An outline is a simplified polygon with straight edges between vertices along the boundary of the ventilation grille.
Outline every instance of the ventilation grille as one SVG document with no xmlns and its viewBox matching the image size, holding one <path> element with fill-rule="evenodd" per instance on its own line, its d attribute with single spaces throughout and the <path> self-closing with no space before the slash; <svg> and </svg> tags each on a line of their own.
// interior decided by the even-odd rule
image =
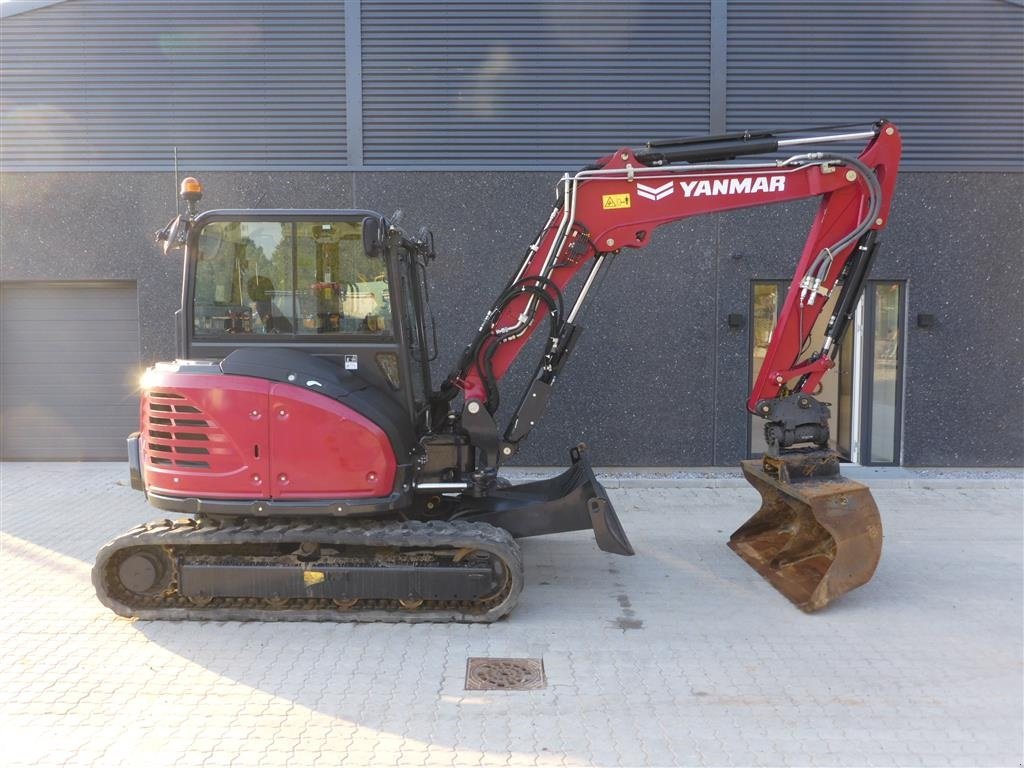
<svg viewBox="0 0 1024 768">
<path fill-rule="evenodd" d="M 176 467 L 188 469 L 210 469 L 210 464 L 212 437 L 215 433 L 215 425 L 207 419 L 201 409 L 192 404 L 181 394 L 163 391 L 149 392 L 145 400 L 143 417 L 147 450 L 147 462 L 155 466 Z"/>
</svg>

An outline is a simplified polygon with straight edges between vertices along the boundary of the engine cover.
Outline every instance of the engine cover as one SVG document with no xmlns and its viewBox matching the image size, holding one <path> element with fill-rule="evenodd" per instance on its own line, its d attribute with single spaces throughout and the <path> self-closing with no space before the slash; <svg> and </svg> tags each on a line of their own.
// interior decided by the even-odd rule
<svg viewBox="0 0 1024 768">
<path fill-rule="evenodd" d="M 297 384 L 244 375 L 227 375 L 219 365 L 181 361 L 156 365 L 145 374 L 141 403 L 140 443 L 142 472 L 147 490 L 162 495 L 211 499 L 291 499 L 384 498 L 393 492 L 399 460 L 386 429 L 340 400 Z"/>
</svg>

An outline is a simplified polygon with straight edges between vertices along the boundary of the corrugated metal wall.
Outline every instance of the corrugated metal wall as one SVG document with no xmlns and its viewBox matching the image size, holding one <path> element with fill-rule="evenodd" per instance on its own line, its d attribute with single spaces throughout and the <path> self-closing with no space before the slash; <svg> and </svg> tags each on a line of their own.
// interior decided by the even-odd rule
<svg viewBox="0 0 1024 768">
<path fill-rule="evenodd" d="M 186 170 L 421 168 L 569 168 L 623 144 L 729 128 L 783 127 L 888 117 L 900 123 L 906 139 L 906 170 L 1020 170 L 1024 164 L 1024 8 L 1008 0 L 782 0 L 773 3 L 756 0 L 525 0 L 508 4 L 483 0 L 307 0 L 269 3 L 226 0 L 72 0 L 3 19 L 0 59 L 0 163 L 5 170 L 163 170 L 169 168 L 174 145 Z"/>
<path fill-rule="evenodd" d="M 342 167 L 346 161 L 344 6 L 334 0 L 273 3 L 167 0 L 74 0 L 3 19 L 0 53 L 2 96 L 0 103 L 0 161 L 4 170 L 158 170 L 171 168 L 175 145 L 183 169 L 319 168 Z"/>
<path fill-rule="evenodd" d="M 819 124 L 886 117 L 898 123 L 904 136 L 904 166 L 909 169 L 964 170 L 1022 170 L 1024 156 L 1024 9 L 1005 0 L 829 0 L 784 0 L 768 3 L 757 0 L 728 0 L 727 105 L 728 128 L 801 126 L 812 120 Z"/>
<path fill-rule="evenodd" d="M 588 162 L 620 146 L 639 143 L 654 136 L 700 134 L 709 129 L 710 5 L 706 0 L 677 2 L 598 0 L 525 1 L 506 3 L 470 0 L 437 3 L 362 0 L 364 162 L 368 165 L 545 166 Z"/>
</svg>

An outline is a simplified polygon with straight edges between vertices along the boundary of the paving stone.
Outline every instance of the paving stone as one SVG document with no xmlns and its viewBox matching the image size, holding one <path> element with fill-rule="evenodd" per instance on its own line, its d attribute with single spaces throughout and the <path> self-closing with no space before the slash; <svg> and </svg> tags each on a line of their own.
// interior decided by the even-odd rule
<svg viewBox="0 0 1024 768">
<path fill-rule="evenodd" d="M 1 464 L 0 469 L 0 698 L 0 763 L 9 766 L 216 765 L 616 766 L 727 765 L 1004 766 L 1022 763 L 1022 485 L 1011 475 L 958 487 L 954 477 L 928 488 L 910 478 L 875 488 L 887 535 L 883 557 L 874 581 L 812 617 L 795 610 L 724 546 L 727 535 L 755 511 L 757 494 L 732 478 L 644 488 L 634 477 L 610 492 L 639 555 L 623 559 L 600 552 L 583 532 L 526 540 L 527 588 L 511 617 L 493 626 L 249 624 L 230 622 L 129 622 L 112 615 L 95 600 L 90 581 L 92 558 L 107 539 L 158 514 L 124 484 L 121 464 Z M 549 688 L 530 692 L 464 692 L 465 660 L 471 656 L 543 657 Z M 643 623 L 637 629 L 622 629 L 621 618 Z"/>
</svg>

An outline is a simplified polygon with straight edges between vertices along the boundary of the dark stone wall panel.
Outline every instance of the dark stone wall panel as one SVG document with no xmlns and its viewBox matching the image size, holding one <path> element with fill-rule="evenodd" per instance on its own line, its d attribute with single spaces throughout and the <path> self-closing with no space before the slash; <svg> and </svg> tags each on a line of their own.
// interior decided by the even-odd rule
<svg viewBox="0 0 1024 768">
<path fill-rule="evenodd" d="M 870 275 L 871 279 L 905 281 L 907 300 L 904 379 L 903 462 L 909 466 L 1019 466 L 1024 460 L 1024 352 L 1022 325 L 1024 318 L 1024 276 L 1021 271 L 1024 236 L 1024 177 L 1018 174 L 970 174 L 904 173 L 899 179 L 889 224 L 882 236 L 882 248 Z M 810 202 L 753 209 L 720 216 L 719 249 L 720 324 L 731 311 L 748 315 L 752 280 L 790 279 L 817 205 Z M 750 317 L 744 331 L 720 333 L 716 410 L 717 433 L 715 463 L 729 465 L 741 459 L 746 449 L 747 426 L 734 415 L 744 406 L 750 384 L 748 366 Z M 937 323 L 930 330 L 916 327 L 918 313 L 935 314 Z"/>
<path fill-rule="evenodd" d="M 907 280 L 907 338 L 905 364 L 904 431 L 904 463 L 911 466 L 1018 466 L 1024 462 L 1024 201 L 1024 176 L 1012 174 L 918 174 L 901 177 L 882 256 L 873 276 Z M 918 313 L 934 314 L 937 322 L 930 330 L 916 327 Z"/>
<path fill-rule="evenodd" d="M 605 465 L 731 465 L 744 456 L 747 434 L 744 406 L 749 386 L 748 353 L 750 317 L 742 331 L 728 330 L 725 317 L 731 312 L 749 313 L 750 282 L 755 279 L 789 279 L 816 205 L 803 203 L 695 219 L 660 229 L 647 249 L 623 253 L 612 265 L 583 319 L 584 335 L 556 390 L 547 415 L 525 444 L 520 463 L 565 464 L 567 447 L 582 439 L 591 445 L 595 462 Z M 907 329 L 903 443 L 907 465 L 1006 466 L 1024 463 L 1024 276 L 1021 272 L 1024 175 L 909 173 L 902 176 L 874 278 L 907 281 Z M 441 255 L 430 271 L 440 350 L 434 373 L 438 380 L 449 370 L 551 210 L 557 173 L 300 173 L 203 173 L 206 196 L 201 207 L 368 207 L 388 213 L 402 207 L 408 228 L 432 225 Z M 0 175 L 0 280 L 137 280 L 139 288 L 142 359 L 148 362 L 174 355 L 173 313 L 180 302 L 180 258 L 164 256 L 153 243 L 153 232 L 174 215 L 171 174 L 144 173 L 6 174 Z M 539 353 L 535 345 L 507 379 L 502 415 L 512 409 Z M 917 313 L 935 314 L 933 329 L 916 328 Z"/>
</svg>

